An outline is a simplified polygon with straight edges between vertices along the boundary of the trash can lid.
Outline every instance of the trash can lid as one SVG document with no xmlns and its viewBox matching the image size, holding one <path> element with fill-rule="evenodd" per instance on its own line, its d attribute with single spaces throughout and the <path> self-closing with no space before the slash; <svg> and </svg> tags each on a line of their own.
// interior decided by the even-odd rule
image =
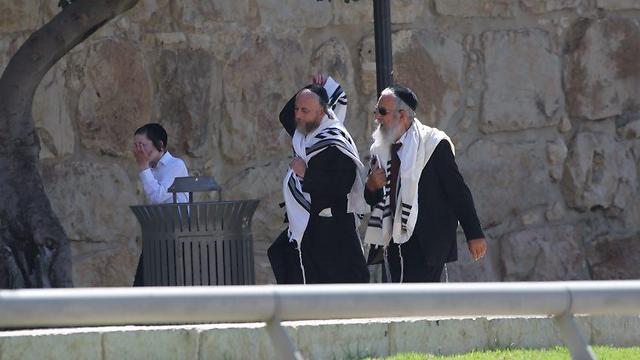
<svg viewBox="0 0 640 360">
<path fill-rule="evenodd" d="M 213 177 L 207 176 L 190 176 L 186 177 L 176 177 L 172 185 L 168 188 L 168 192 L 197 192 L 216 191 L 220 191 L 223 189 L 216 182 Z"/>
</svg>

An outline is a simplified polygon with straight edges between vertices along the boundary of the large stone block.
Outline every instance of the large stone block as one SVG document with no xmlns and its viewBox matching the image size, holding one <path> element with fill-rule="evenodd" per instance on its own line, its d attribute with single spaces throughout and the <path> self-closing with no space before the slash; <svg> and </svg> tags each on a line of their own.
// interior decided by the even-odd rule
<svg viewBox="0 0 640 360">
<path fill-rule="evenodd" d="M 607 208 L 612 207 L 622 209 L 626 207 L 629 196 L 637 193 L 637 170 L 631 151 L 615 139 L 613 135 L 602 133 L 593 133 L 583 132 L 577 134 L 570 147 L 561 184 L 564 196 L 569 206 L 584 211 L 597 207 Z"/>
<path fill-rule="evenodd" d="M 124 14 L 122 15 L 129 18 L 133 21 L 139 23 L 154 22 L 161 22 L 162 20 L 158 16 L 162 14 L 164 17 L 165 22 L 173 17 L 171 11 L 170 4 L 171 0 L 139 0 L 135 6 Z"/>
<path fill-rule="evenodd" d="M 410 319 L 390 323 L 387 337 L 389 342 L 389 353 L 394 354 L 398 352 L 415 352 L 439 355 L 446 355 L 469 352 L 478 349 L 484 348 L 489 341 L 486 331 L 488 320 L 484 318 L 476 318 L 472 319 L 449 319 L 445 321 L 441 321 L 418 319 Z"/>
<path fill-rule="evenodd" d="M 546 143 L 541 141 L 516 143 L 485 140 L 479 140 L 470 146 L 457 160 L 462 174 L 465 178 L 473 194 L 479 216 L 484 226 L 488 227 L 504 222 L 510 215 L 519 214 L 526 210 L 553 203 L 556 198 L 560 196 L 559 191 L 555 190 L 549 174 L 552 167 L 547 161 Z"/>
<path fill-rule="evenodd" d="M 565 87 L 569 112 L 573 117 L 584 117 L 588 119 L 600 119 L 622 114 L 627 111 L 631 111 L 640 105 L 637 99 L 640 94 L 638 83 L 640 79 L 640 66 L 637 60 L 640 56 L 640 28 L 633 20 L 621 18 L 607 18 L 600 20 L 580 19 L 569 29 L 567 37 L 566 54 Z"/>
<path fill-rule="evenodd" d="M 237 44 L 224 67 L 222 78 L 224 83 L 224 107 L 220 133 L 222 153 L 230 164 L 238 164 L 253 158 L 262 159 L 286 152 L 278 140 L 282 127 L 278 118 L 280 110 L 295 92 L 304 85 L 309 74 L 305 74 L 305 62 L 301 62 L 300 58 L 305 58 L 298 39 L 288 37 L 280 38 L 272 33 L 260 33 L 246 36 Z"/>
<path fill-rule="evenodd" d="M 263 26 L 306 28 L 321 28 L 326 26 L 333 20 L 333 8 L 331 4 L 325 1 L 313 1 L 302 4 L 297 0 L 255 0 L 258 6 L 261 23 Z"/>
<path fill-rule="evenodd" d="M 361 1 L 346 3 L 343 1 L 333 1 L 333 5 L 334 17 L 333 22 L 337 24 L 369 24 L 373 23 L 373 1 Z M 426 2 L 422 0 L 394 0 L 392 3 L 391 22 L 395 24 L 412 23 L 418 19 L 422 14 L 424 10 L 428 6 Z"/>
<path fill-rule="evenodd" d="M 74 282 L 76 286 L 129 286 L 137 264 L 137 252 L 135 240 L 140 231 L 133 214 L 128 207 L 141 201 L 134 193 L 136 187 L 130 180 L 127 174 L 118 164 L 111 162 L 66 160 L 61 162 L 48 161 L 42 164 L 42 175 L 46 191 L 55 213 L 60 220 L 72 245 L 74 266 Z"/>
<path fill-rule="evenodd" d="M 640 278 L 640 269 L 637 265 L 637 260 L 640 256 L 640 233 L 625 236 L 613 234 L 609 234 L 598 237 L 588 244 L 586 249 L 587 253 L 587 257 L 593 280 L 636 279 Z"/>
<path fill-rule="evenodd" d="M 638 340 L 640 337 L 640 316 L 628 316 L 602 315 L 600 316 L 593 316 L 591 321 L 592 333 L 590 344 L 595 345 L 599 345 L 619 347 L 634 347 L 638 346 Z"/>
<path fill-rule="evenodd" d="M 482 116 L 480 124 L 481 130 L 487 133 L 506 131 L 513 131 L 558 125 L 564 112 L 564 96 L 562 90 L 560 57 L 554 54 L 550 48 L 549 34 L 538 30 L 520 30 L 518 31 L 509 31 L 487 32 L 482 35 L 482 45 L 485 61 L 486 89 L 483 94 Z"/>
<path fill-rule="evenodd" d="M 429 7 L 429 3 L 422 0 L 395 0 L 392 4 L 391 18 L 391 22 L 399 24 L 405 23 L 410 24 L 415 22 L 419 20 L 424 11 Z M 370 16 L 373 17 L 373 11 Z"/>
<path fill-rule="evenodd" d="M 111 244 L 73 241 L 72 246 L 73 276 L 74 286 L 79 287 L 127 287 L 132 286 L 139 259 L 140 249 L 133 240 L 128 244 Z M 122 214 L 122 216 L 130 216 L 127 214 Z"/>
<path fill-rule="evenodd" d="M 562 346 L 563 344 L 557 326 L 551 318 L 547 317 L 525 317 L 523 318 L 510 318 L 509 321 L 504 321 L 500 318 L 496 318 L 488 319 L 487 330 L 487 336 L 490 342 L 489 347 L 494 349 L 499 348 L 513 348 L 514 344 L 519 348 L 543 348 L 551 346 Z M 590 338 L 590 328 L 584 318 L 576 318 L 577 324 L 582 334 L 588 339 Z"/>
<path fill-rule="evenodd" d="M 532 13 L 536 14 L 540 14 L 548 12 L 569 9 L 573 9 L 577 7 L 583 3 L 583 0 L 521 0 L 521 4 L 523 5 L 524 9 Z"/>
<path fill-rule="evenodd" d="M 77 113 L 75 119 L 79 131 L 80 141 L 83 146 L 99 154 L 122 156 L 130 156 L 133 133 L 137 127 L 150 121 L 151 103 L 151 86 L 148 75 L 145 69 L 141 52 L 134 44 L 119 40 L 107 39 L 88 46 L 85 51 L 76 52 L 71 56 L 68 66 L 69 70 L 67 81 L 70 86 L 79 92 Z"/>
<path fill-rule="evenodd" d="M 389 324 L 378 322 L 373 322 L 366 320 L 348 320 L 346 321 L 322 321 L 291 322 L 287 324 L 294 340 L 305 359 L 361 359 L 368 356 L 381 356 L 389 353 L 387 341 L 380 341 L 387 336 Z M 329 347 L 323 344 L 334 344 Z"/>
<path fill-rule="evenodd" d="M 152 119 L 163 124 L 169 134 L 169 149 L 176 149 L 178 153 L 185 153 L 193 157 L 201 157 L 210 156 L 210 146 L 217 141 L 217 130 L 222 117 L 222 78 L 221 67 L 212 55 L 203 50 L 178 49 L 176 50 L 164 50 L 149 54 L 150 70 L 153 81 L 154 102 Z"/>
<path fill-rule="evenodd" d="M 191 2 L 184 5 L 182 3 L 171 0 L 138 0 L 137 4 L 132 8 L 118 18 L 130 22 L 136 31 L 136 35 L 141 37 L 171 32 L 185 31 L 194 32 L 212 32 L 212 28 L 215 25 L 213 20 L 209 21 L 203 19 L 206 15 L 202 13 L 202 8 L 206 11 L 208 10 L 217 14 L 217 12 L 211 10 L 213 6 L 207 2 L 198 7 Z M 127 31 L 126 37 L 130 38 L 134 35 L 132 31 Z M 203 23 L 196 23 L 196 19 Z M 220 4 L 228 2 L 216 2 Z"/>
<path fill-rule="evenodd" d="M 603 9 L 610 10 L 635 10 L 640 9 L 640 2 L 633 0 L 596 0 L 596 6 Z"/>
<path fill-rule="evenodd" d="M 410 87 L 416 94 L 419 102 L 417 113 L 423 123 L 444 128 L 454 114 L 461 107 L 462 87 L 465 56 L 463 47 L 460 42 L 444 33 L 425 31 L 406 31 L 393 32 L 392 37 L 394 64 L 394 82 Z M 376 91 L 375 70 L 375 59 L 374 40 L 371 36 L 362 42 L 360 53 L 362 84 L 362 91 L 374 100 Z"/>
<path fill-rule="evenodd" d="M 509 18 L 514 16 L 514 11 L 517 7 L 517 3 L 513 0 L 435 0 L 435 7 L 438 14 L 450 16 L 467 17 L 486 17 Z"/>
<path fill-rule="evenodd" d="M 191 30 L 202 31 L 214 27 L 215 24 L 220 23 L 236 21 L 248 21 L 256 16 L 257 9 L 251 5 L 249 0 L 222 1 L 208 0 L 180 0 L 182 1 L 173 2 L 169 8 L 172 16 L 178 23 L 182 30 Z"/>
<path fill-rule="evenodd" d="M 75 330 L 61 330 L 31 330 L 8 332 L 1 333 L 0 340 L 0 352 L 2 360 L 24 360 L 28 359 L 49 360 L 57 360 L 61 358 L 72 360 L 102 359 L 102 336 L 99 332 L 95 332 Z"/>
<path fill-rule="evenodd" d="M 343 1 L 333 1 L 333 22 L 338 25 L 347 24 L 360 24 L 372 26 L 373 20 L 373 1 L 361 1 L 346 3 Z M 392 10 L 392 17 L 394 12 Z"/>
<path fill-rule="evenodd" d="M 151 328 L 147 330 L 142 329 L 138 330 L 126 330 L 106 332 L 102 335 L 102 353 L 104 359 L 198 359 L 198 345 L 199 336 L 198 332 L 190 329 L 178 328 Z"/>
<path fill-rule="evenodd" d="M 43 24 L 42 19 L 41 2 L 37 1 L 2 1 L 0 4 L 0 33 L 9 33 L 14 32 L 35 30 Z"/>
<path fill-rule="evenodd" d="M 40 159 L 44 159 L 54 157 L 59 157 L 73 153 L 75 149 L 75 135 L 72 118 L 70 113 L 68 101 L 69 94 L 65 86 L 64 72 L 66 69 L 66 61 L 63 59 L 51 69 L 43 79 L 38 88 L 34 96 L 32 111 L 33 118 L 40 141 Z"/>
<path fill-rule="evenodd" d="M 580 227 L 571 225 L 558 226 L 529 229 L 508 234 L 501 239 L 501 250 L 503 266 L 505 272 L 504 279 L 508 281 L 542 281 L 565 280 L 584 280 L 589 279 L 584 252 L 581 243 L 582 233 Z"/>
<path fill-rule="evenodd" d="M 239 325 L 235 325 L 217 325 L 213 328 L 200 332 L 198 358 L 203 360 L 232 359 L 267 359 L 272 358 L 276 355 L 267 332 L 263 324 L 245 324 Z"/>
</svg>

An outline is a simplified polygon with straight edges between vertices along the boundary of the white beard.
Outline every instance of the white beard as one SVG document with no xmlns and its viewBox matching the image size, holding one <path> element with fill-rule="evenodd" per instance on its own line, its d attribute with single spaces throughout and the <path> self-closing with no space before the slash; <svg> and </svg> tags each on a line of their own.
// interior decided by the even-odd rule
<svg viewBox="0 0 640 360">
<path fill-rule="evenodd" d="M 391 144 L 392 144 L 398 139 L 401 134 L 402 126 L 399 120 L 396 120 L 391 128 L 384 128 L 379 122 L 376 130 L 372 133 L 372 137 L 374 141 L 374 146 L 379 147 L 386 148 L 390 148 Z"/>
</svg>

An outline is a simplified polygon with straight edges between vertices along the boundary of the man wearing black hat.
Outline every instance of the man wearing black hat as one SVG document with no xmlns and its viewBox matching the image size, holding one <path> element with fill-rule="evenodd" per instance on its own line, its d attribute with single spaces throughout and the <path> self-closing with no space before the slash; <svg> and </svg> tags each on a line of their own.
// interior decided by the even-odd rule
<svg viewBox="0 0 640 360">
<path fill-rule="evenodd" d="M 439 282 L 445 263 L 457 260 L 456 230 L 459 222 L 464 230 L 469 250 L 474 260 L 479 260 L 486 254 L 487 246 L 470 191 L 457 168 L 454 156 L 454 145 L 443 131 L 421 124 L 414 114 L 418 104 L 417 98 L 411 90 L 402 86 L 392 86 L 382 92 L 375 110 L 375 119 L 378 127 L 373 134 L 374 143 L 371 147 L 372 167 L 366 182 L 364 196 L 372 210 L 364 241 L 371 245 L 370 260 L 376 258 L 385 262 L 392 282 Z"/>
<path fill-rule="evenodd" d="M 357 149 L 349 133 L 343 124 L 346 111 L 347 98 L 339 85 L 332 79 L 317 75 L 312 84 L 299 91 L 281 111 L 280 120 L 285 129 L 291 137 L 294 155 L 283 183 L 283 193 L 289 226 L 267 251 L 277 283 L 343 283 L 368 282 L 369 276 L 357 230 L 358 215 L 364 213 L 366 206 L 363 198 L 364 184 L 363 176 L 364 166 L 360 161 Z"/>
</svg>

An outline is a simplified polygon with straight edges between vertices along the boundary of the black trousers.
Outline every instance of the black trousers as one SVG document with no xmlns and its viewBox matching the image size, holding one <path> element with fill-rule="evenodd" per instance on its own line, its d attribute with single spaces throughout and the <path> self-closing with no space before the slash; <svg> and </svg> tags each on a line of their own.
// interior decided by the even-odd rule
<svg viewBox="0 0 640 360">
<path fill-rule="evenodd" d="M 341 217 L 323 218 L 316 216 L 311 217 L 302 242 L 302 259 L 307 284 L 320 283 L 369 283 L 369 274 L 358 236 L 356 232 L 353 214 Z M 285 229 L 269 248 L 267 253 L 276 279 L 278 284 L 303 284 L 302 270 L 300 263 L 300 255 L 295 243 L 290 243 Z"/>
<path fill-rule="evenodd" d="M 286 229 L 278 237 L 270 247 L 267 252 L 269 260 L 277 282 L 279 284 L 303 284 L 302 271 L 300 265 L 297 247 L 297 243 L 289 241 Z"/>
<path fill-rule="evenodd" d="M 414 239 L 411 239 L 400 246 L 392 241 L 388 247 L 388 252 L 387 256 L 392 282 L 396 283 L 400 282 L 401 276 L 404 283 L 427 282 L 440 282 L 441 276 L 444 268 L 444 264 L 432 265 L 426 264 L 419 242 Z M 403 262 L 403 266 L 401 266 L 401 257 Z"/>
</svg>

